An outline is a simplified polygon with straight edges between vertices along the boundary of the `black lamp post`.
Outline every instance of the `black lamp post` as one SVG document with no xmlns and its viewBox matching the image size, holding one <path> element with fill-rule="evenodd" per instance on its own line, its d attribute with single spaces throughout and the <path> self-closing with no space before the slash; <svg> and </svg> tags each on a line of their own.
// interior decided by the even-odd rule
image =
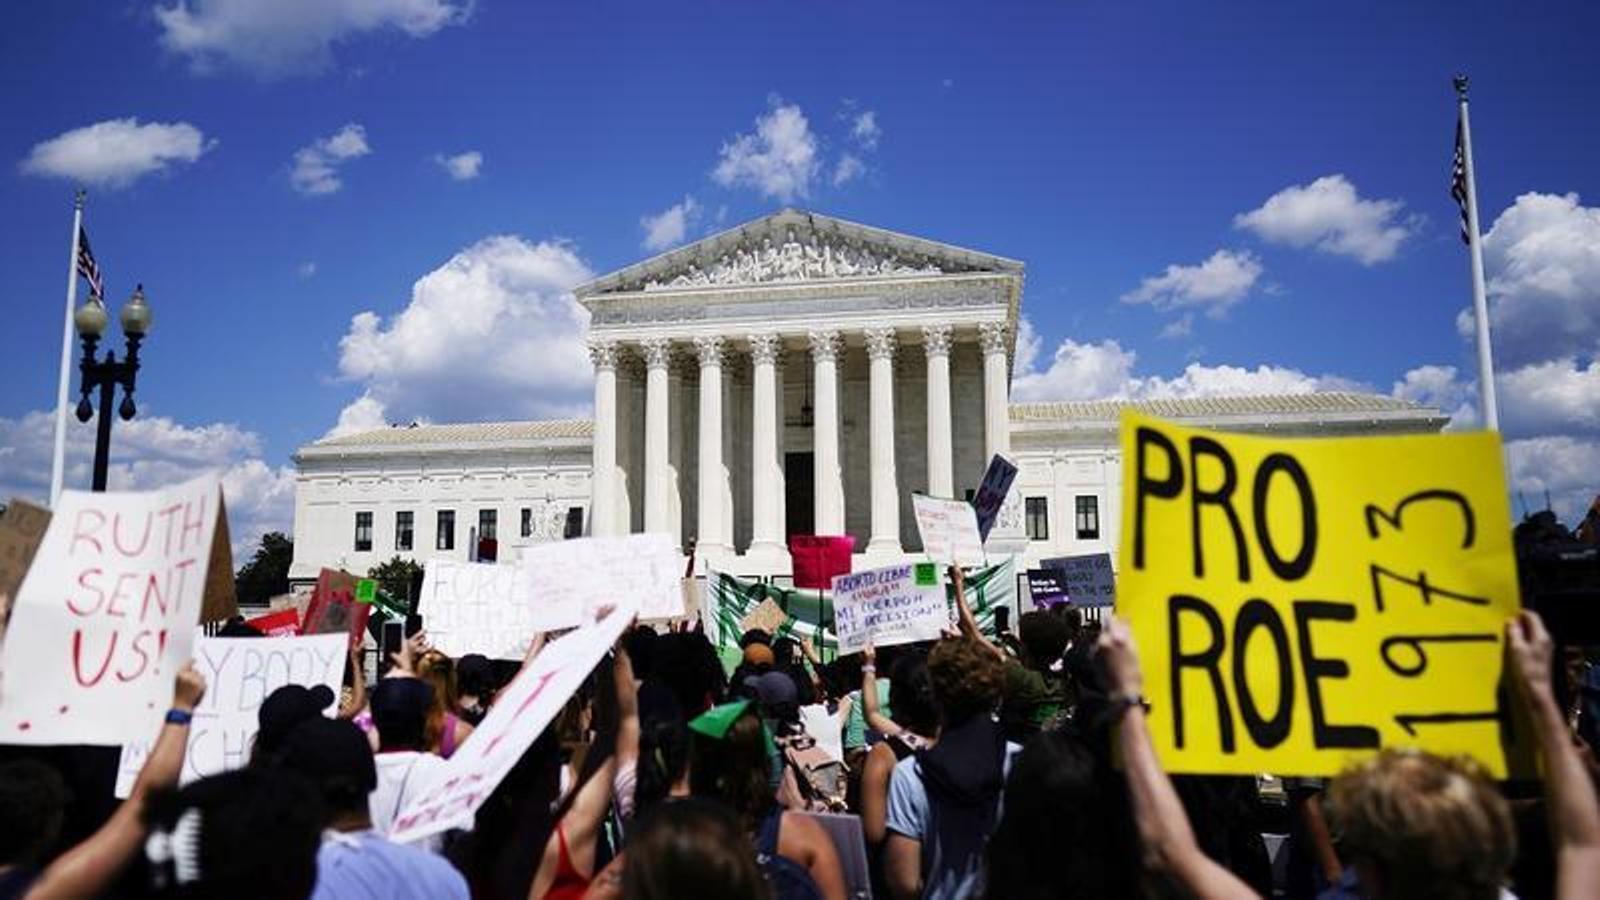
<svg viewBox="0 0 1600 900">
<path fill-rule="evenodd" d="M 133 396 L 139 363 L 139 347 L 152 322 L 152 315 L 140 284 L 121 311 L 119 319 L 127 342 L 124 361 L 117 361 L 114 351 L 108 350 L 103 361 L 96 359 L 97 344 L 109 321 L 108 313 L 100 298 L 92 296 L 82 304 L 74 314 L 74 323 L 82 341 L 80 400 L 75 413 L 80 422 L 86 422 L 96 413 L 89 400 L 90 392 L 99 388 L 98 416 L 92 490 L 98 492 L 106 490 L 112 420 L 108 413 L 118 384 L 123 386 L 123 400 L 117 412 L 123 420 L 130 420 L 136 413 Z"/>
</svg>

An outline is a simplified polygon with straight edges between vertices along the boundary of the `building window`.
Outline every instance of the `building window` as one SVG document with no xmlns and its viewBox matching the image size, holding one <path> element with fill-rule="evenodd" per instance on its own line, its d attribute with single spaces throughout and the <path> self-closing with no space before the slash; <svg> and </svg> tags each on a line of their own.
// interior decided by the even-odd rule
<svg viewBox="0 0 1600 900">
<path fill-rule="evenodd" d="M 372 547 L 372 532 L 373 514 L 369 511 L 355 513 L 355 525 L 354 548 L 356 552 L 370 551 Z"/>
<path fill-rule="evenodd" d="M 487 510 L 480 510 L 478 520 L 478 540 L 495 540 L 497 529 L 497 510 L 491 509 Z"/>
<path fill-rule="evenodd" d="M 410 511 L 397 511 L 396 516 L 395 547 L 396 551 L 409 551 L 413 550 L 414 514 Z"/>
<path fill-rule="evenodd" d="M 1048 502 L 1046 497 L 1026 497 L 1025 502 L 1025 512 L 1027 535 L 1029 540 L 1049 540 L 1049 527 Z"/>
<path fill-rule="evenodd" d="M 572 506 L 567 511 L 563 535 L 563 539 L 569 539 L 582 537 L 584 511 L 582 506 Z"/>
<path fill-rule="evenodd" d="M 1077 496 L 1076 501 L 1076 530 L 1077 538 L 1081 540 L 1098 539 L 1100 530 L 1098 511 L 1098 498 L 1094 496 Z"/>
<path fill-rule="evenodd" d="M 454 544 L 455 514 L 453 510 L 440 510 L 437 515 L 436 550 L 453 550 Z"/>
<path fill-rule="evenodd" d="M 520 511 L 520 536 L 526 538 L 532 536 L 532 508 L 522 508 Z"/>
</svg>

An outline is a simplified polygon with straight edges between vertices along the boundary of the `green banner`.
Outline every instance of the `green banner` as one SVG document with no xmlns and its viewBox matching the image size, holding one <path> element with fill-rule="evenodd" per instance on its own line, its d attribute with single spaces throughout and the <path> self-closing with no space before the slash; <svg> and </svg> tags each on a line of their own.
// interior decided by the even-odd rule
<svg viewBox="0 0 1600 900">
<path fill-rule="evenodd" d="M 786 620 L 777 628 L 774 638 L 789 636 L 798 639 L 809 636 L 825 659 L 831 659 L 837 651 L 832 629 L 832 604 L 826 591 L 789 588 L 748 580 L 712 571 L 707 577 L 704 595 L 703 620 L 707 634 L 723 655 L 725 663 L 738 661 L 737 644 L 743 631 L 742 620 L 769 598 L 788 614 Z M 1012 607 L 1015 620 L 1017 594 L 1015 561 L 1009 557 L 997 565 L 967 571 L 965 578 L 966 597 L 981 631 L 991 638 L 995 637 L 995 608 L 1002 606 Z M 947 594 L 953 604 L 954 586 L 946 583 Z"/>
</svg>

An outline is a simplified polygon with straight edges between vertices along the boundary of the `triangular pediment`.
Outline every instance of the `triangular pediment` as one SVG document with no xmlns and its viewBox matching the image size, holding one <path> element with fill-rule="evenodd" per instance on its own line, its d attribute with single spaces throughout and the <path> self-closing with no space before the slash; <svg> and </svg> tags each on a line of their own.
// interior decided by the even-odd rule
<svg viewBox="0 0 1600 900">
<path fill-rule="evenodd" d="M 578 298 L 617 293 L 716 289 L 802 282 L 918 277 L 989 272 L 1021 275 L 1021 262 L 801 210 L 785 209 L 617 271 L 578 287 Z"/>
</svg>

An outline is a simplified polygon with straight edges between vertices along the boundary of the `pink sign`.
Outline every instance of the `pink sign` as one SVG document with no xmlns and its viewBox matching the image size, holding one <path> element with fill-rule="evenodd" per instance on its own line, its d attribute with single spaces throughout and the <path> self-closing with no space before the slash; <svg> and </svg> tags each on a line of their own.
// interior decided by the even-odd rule
<svg viewBox="0 0 1600 900">
<path fill-rule="evenodd" d="M 789 537 L 789 547 L 792 559 L 794 582 L 795 588 L 828 589 L 834 576 L 851 573 L 852 569 L 852 556 L 855 540 L 854 536 L 805 536 L 797 535 Z"/>
</svg>

